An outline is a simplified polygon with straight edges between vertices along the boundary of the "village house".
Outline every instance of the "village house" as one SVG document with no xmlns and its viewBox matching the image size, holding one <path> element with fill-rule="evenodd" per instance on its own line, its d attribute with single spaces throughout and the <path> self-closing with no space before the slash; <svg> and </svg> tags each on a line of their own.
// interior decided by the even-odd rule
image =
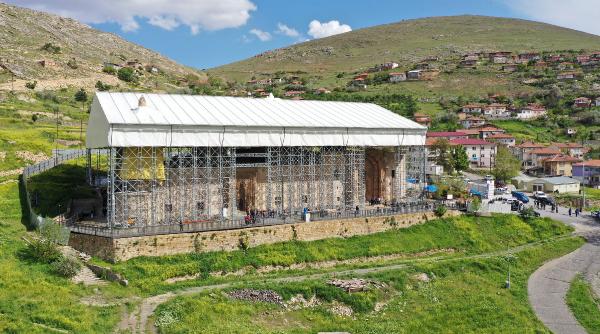
<svg viewBox="0 0 600 334">
<path fill-rule="evenodd" d="M 423 70 L 412 70 L 407 72 L 407 80 L 420 80 Z"/>
<path fill-rule="evenodd" d="M 381 65 L 382 70 L 389 70 L 397 68 L 399 65 L 398 63 L 394 62 L 387 62 Z"/>
<path fill-rule="evenodd" d="M 425 114 L 419 113 L 415 113 L 414 116 L 414 120 L 415 122 L 427 127 L 431 126 L 431 117 Z"/>
<path fill-rule="evenodd" d="M 121 66 L 123 65 L 119 64 L 113 62 L 105 61 L 103 63 L 103 68 L 115 68 L 113 69 L 117 70 L 121 68 L 123 67 Z"/>
<path fill-rule="evenodd" d="M 482 114 L 483 112 L 483 108 L 486 106 L 482 104 L 474 103 L 476 104 L 469 104 L 462 106 L 462 112 L 468 114 Z"/>
<path fill-rule="evenodd" d="M 570 62 L 560 62 L 556 67 L 558 70 L 563 71 L 570 70 L 574 69 L 575 66 L 576 65 Z"/>
<path fill-rule="evenodd" d="M 466 129 L 474 128 L 484 126 L 485 124 L 485 119 L 480 117 L 469 115 L 471 116 L 468 116 L 464 119 L 460 121 L 461 125 Z"/>
<path fill-rule="evenodd" d="M 532 167 L 543 167 L 543 161 L 551 157 L 562 153 L 558 148 L 550 147 L 542 147 L 544 148 L 539 148 L 535 149 L 530 152 Z"/>
<path fill-rule="evenodd" d="M 577 63 L 581 64 L 586 63 L 590 61 L 590 56 L 588 55 L 578 55 L 576 58 Z"/>
<path fill-rule="evenodd" d="M 448 140 L 461 139 L 467 139 L 468 135 L 462 132 L 455 131 L 453 132 L 449 131 L 443 132 L 438 132 L 432 131 L 434 132 L 427 132 L 426 137 L 429 138 L 434 138 L 438 139 L 440 138 L 444 138 Z"/>
<path fill-rule="evenodd" d="M 537 69 L 540 70 L 546 69 L 548 67 L 548 63 L 540 60 L 541 61 L 536 61 L 533 66 Z"/>
<path fill-rule="evenodd" d="M 505 132 L 505 130 L 490 126 L 481 128 L 478 129 L 479 133 L 479 138 L 484 139 L 485 139 L 489 136 L 496 134 L 506 133 Z"/>
<path fill-rule="evenodd" d="M 568 155 L 579 159 L 583 159 L 585 154 L 586 152 L 587 154 L 587 149 L 582 145 L 578 143 L 552 143 L 551 147 L 553 147 L 557 148 L 563 152 L 563 153 L 568 154 Z"/>
<path fill-rule="evenodd" d="M 141 62 L 139 60 L 135 59 L 135 60 L 126 61 L 123 67 L 128 67 L 134 69 L 144 68 Z"/>
<path fill-rule="evenodd" d="M 489 53 L 489 61 L 495 64 L 504 64 L 508 63 L 511 58 L 511 56 L 512 52 L 504 51 L 498 51 L 500 52 L 495 52 Z"/>
<path fill-rule="evenodd" d="M 576 163 L 572 165 L 572 171 L 573 177 L 579 180 L 582 184 L 586 186 L 597 187 L 600 185 L 600 160 L 589 160 Z"/>
<path fill-rule="evenodd" d="M 393 83 L 398 82 L 406 81 L 407 79 L 406 73 L 404 72 L 391 72 L 393 73 L 389 73 L 389 81 Z"/>
<path fill-rule="evenodd" d="M 573 105 L 576 108 L 589 108 L 591 105 L 592 100 L 586 97 L 579 97 L 575 99 Z"/>
<path fill-rule="evenodd" d="M 455 145 L 462 146 L 465 150 L 468 156 L 471 167 L 485 168 L 489 168 L 494 167 L 495 163 L 495 158 L 497 151 L 495 143 L 490 142 L 480 139 L 468 139 L 454 139 L 449 141 L 450 145 Z"/>
<path fill-rule="evenodd" d="M 522 62 L 536 61 L 541 59 L 540 54 L 536 52 L 525 52 L 527 53 L 522 53 L 518 54 L 518 60 Z"/>
<path fill-rule="evenodd" d="M 294 90 L 290 91 L 286 91 L 284 94 L 285 97 L 297 97 L 302 95 L 303 93 L 304 95 L 304 91 L 297 91 Z"/>
<path fill-rule="evenodd" d="M 574 80 L 578 78 L 581 74 L 580 72 L 570 71 L 566 72 L 562 72 L 557 74 L 557 80 Z"/>
<path fill-rule="evenodd" d="M 562 55 L 550 55 L 545 59 L 549 62 L 553 62 L 554 63 L 562 61 L 564 58 L 564 56 Z"/>
<path fill-rule="evenodd" d="M 475 68 L 478 64 L 478 58 L 476 59 L 464 59 L 460 61 L 458 66 L 464 68 Z"/>
<path fill-rule="evenodd" d="M 572 176 L 572 164 L 582 161 L 580 159 L 572 157 L 568 155 L 562 154 L 558 154 L 551 157 L 547 158 L 542 161 L 544 173 L 547 175 L 556 176 Z"/>
<path fill-rule="evenodd" d="M 535 119 L 544 116 L 547 112 L 545 107 L 537 104 L 529 104 L 526 106 L 521 108 L 519 112 L 516 114 L 516 118 L 519 119 Z"/>
<path fill-rule="evenodd" d="M 548 193 L 579 193 L 580 189 L 580 184 L 578 180 L 570 177 L 564 176 L 557 176 L 553 177 L 547 177 L 534 179 L 527 182 L 525 182 L 525 191 L 533 192 L 538 191 L 542 191 Z"/>
<path fill-rule="evenodd" d="M 510 117 L 510 112 L 508 111 L 508 107 L 506 104 L 492 103 L 492 104 L 485 106 L 483 111 L 483 115 L 487 117 L 494 118 L 506 118 Z"/>
<path fill-rule="evenodd" d="M 357 77 L 352 80 L 352 86 L 364 89 L 367 89 L 366 79 L 362 77 Z"/>
<path fill-rule="evenodd" d="M 518 65 L 514 64 L 507 64 L 502 66 L 502 71 L 509 73 L 511 73 L 517 71 L 518 67 Z"/>
<path fill-rule="evenodd" d="M 497 144 L 506 146 L 507 147 L 512 147 L 515 145 L 516 141 L 515 137 L 509 134 L 503 133 L 494 133 L 496 134 L 487 135 L 486 140 L 497 143 Z"/>
<path fill-rule="evenodd" d="M 320 88 L 318 88 L 314 90 L 314 93 L 315 95 L 328 94 L 332 92 L 326 88 L 322 87 Z"/>
<path fill-rule="evenodd" d="M 464 134 L 469 138 L 475 138 L 475 139 L 479 138 L 480 132 L 479 134 L 479 129 L 475 128 L 471 128 L 473 129 L 459 129 L 455 131 L 460 132 Z"/>
<path fill-rule="evenodd" d="M 523 167 L 528 168 L 533 166 L 533 162 L 531 152 L 534 150 L 545 147 L 544 145 L 528 141 L 527 141 L 515 146 L 512 149 L 513 154 L 522 162 Z"/>
</svg>

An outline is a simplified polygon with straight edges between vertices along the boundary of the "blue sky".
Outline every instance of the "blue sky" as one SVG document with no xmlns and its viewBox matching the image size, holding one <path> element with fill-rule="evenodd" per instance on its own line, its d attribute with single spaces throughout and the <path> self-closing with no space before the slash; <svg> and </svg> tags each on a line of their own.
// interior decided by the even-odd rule
<svg viewBox="0 0 600 334">
<path fill-rule="evenodd" d="M 247 58 L 266 50 L 281 47 L 301 41 L 376 25 L 423 17 L 468 14 L 526 18 L 560 25 L 598 34 L 600 30 L 596 22 L 600 21 L 600 4 L 595 0 L 405 0 L 326 0 L 307 0 L 285 1 L 263 0 L 121 0 L 7 0 L 11 3 L 78 19 L 98 29 L 118 34 L 128 40 L 152 49 L 181 63 L 201 69 L 208 68 Z"/>
</svg>

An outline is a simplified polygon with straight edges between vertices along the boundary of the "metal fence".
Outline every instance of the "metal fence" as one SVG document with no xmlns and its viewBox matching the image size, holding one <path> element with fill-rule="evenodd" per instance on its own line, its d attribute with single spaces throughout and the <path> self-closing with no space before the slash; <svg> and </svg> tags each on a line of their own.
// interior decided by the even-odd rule
<svg viewBox="0 0 600 334">
<path fill-rule="evenodd" d="M 22 174 L 21 179 L 25 191 L 26 203 L 26 208 L 29 218 L 29 225 L 37 229 L 41 229 L 45 225 L 55 223 L 53 219 L 39 215 L 32 209 L 31 200 L 27 185 L 28 178 L 46 171 L 67 161 L 85 156 L 86 156 L 86 150 L 67 150 L 55 152 L 54 157 L 36 164 L 25 167 Z M 66 226 L 62 232 L 60 243 L 66 244 L 68 241 L 70 231 Z"/>
<path fill-rule="evenodd" d="M 184 233 L 195 232 L 205 232 L 225 230 L 230 230 L 297 223 L 303 223 L 305 219 L 304 215 L 273 214 L 269 216 L 256 215 L 249 220 L 244 218 L 234 220 L 216 221 L 206 221 L 188 222 L 177 224 L 170 224 L 150 226 L 128 227 L 91 226 L 91 225 L 74 224 L 69 226 L 71 232 L 114 238 Z M 414 203 L 399 205 L 392 208 L 388 207 L 384 208 L 365 210 L 358 210 L 330 212 L 311 212 L 310 221 L 320 221 L 344 219 L 378 217 L 423 212 L 430 212 L 435 209 L 436 203 Z"/>
</svg>

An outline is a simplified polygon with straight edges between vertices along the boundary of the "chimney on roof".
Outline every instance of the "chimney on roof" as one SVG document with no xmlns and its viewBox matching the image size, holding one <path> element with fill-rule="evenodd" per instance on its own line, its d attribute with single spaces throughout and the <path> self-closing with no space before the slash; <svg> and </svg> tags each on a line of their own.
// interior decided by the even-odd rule
<svg viewBox="0 0 600 334">
<path fill-rule="evenodd" d="M 138 101 L 138 110 L 141 107 L 146 107 L 147 105 L 147 104 L 146 100 L 144 96 L 141 96 Z"/>
</svg>

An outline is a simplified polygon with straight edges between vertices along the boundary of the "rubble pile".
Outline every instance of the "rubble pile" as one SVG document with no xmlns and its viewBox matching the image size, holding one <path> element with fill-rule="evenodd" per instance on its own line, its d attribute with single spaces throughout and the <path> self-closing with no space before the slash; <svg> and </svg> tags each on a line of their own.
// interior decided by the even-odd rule
<svg viewBox="0 0 600 334">
<path fill-rule="evenodd" d="M 283 305 L 283 298 L 279 294 L 274 291 L 270 290 L 241 289 L 237 290 L 234 290 L 227 293 L 230 298 L 247 301 L 254 302 L 261 302 L 272 303 L 280 305 Z"/>
<path fill-rule="evenodd" d="M 335 286 L 344 290 L 347 292 L 356 292 L 368 290 L 372 288 L 382 288 L 386 285 L 383 283 L 371 280 L 359 279 L 354 278 L 354 279 L 345 280 L 339 279 L 333 279 L 327 282 L 329 284 Z"/>
</svg>

